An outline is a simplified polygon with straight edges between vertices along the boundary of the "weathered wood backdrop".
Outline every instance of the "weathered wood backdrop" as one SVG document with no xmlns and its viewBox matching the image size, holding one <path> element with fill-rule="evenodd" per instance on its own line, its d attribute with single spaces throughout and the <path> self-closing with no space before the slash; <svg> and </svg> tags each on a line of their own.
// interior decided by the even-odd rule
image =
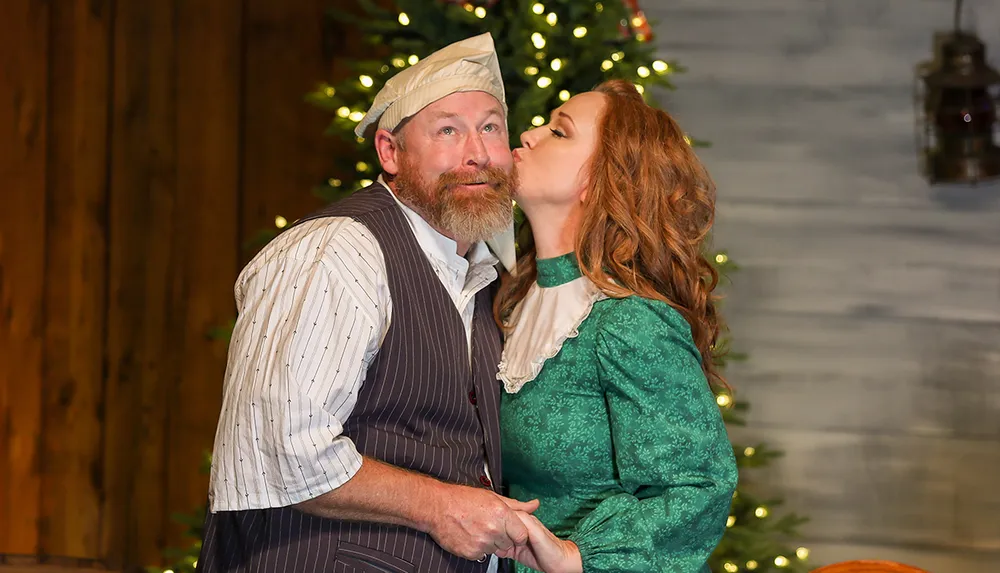
<svg viewBox="0 0 1000 573">
<path fill-rule="evenodd" d="M 749 362 L 733 366 L 730 380 L 752 404 L 748 437 L 766 439 L 788 453 L 762 480 L 788 496 L 788 507 L 810 515 L 806 543 L 817 560 L 828 562 L 850 558 L 899 558 L 937 573 L 991 573 L 1000 570 L 1000 186 L 932 188 L 919 178 L 915 159 L 912 78 L 915 65 L 931 57 L 933 33 L 951 26 L 951 0 L 647 0 L 643 5 L 657 25 L 659 52 L 690 66 L 690 74 L 676 78 L 680 88 L 664 100 L 686 128 L 715 145 L 702 153 L 719 184 L 718 242 L 740 264 L 726 309 L 738 348 L 749 353 Z M 993 66 L 1000 66 L 1000 2 L 966 0 L 967 20 L 986 42 Z"/>
<path fill-rule="evenodd" d="M 0 31 L 0 553 L 94 558 L 115 567 L 158 562 L 161 547 L 177 541 L 180 528 L 170 520 L 170 512 L 191 510 L 205 500 L 207 478 L 198 471 L 203 452 L 210 448 L 218 413 L 225 346 L 207 334 L 233 317 L 232 284 L 248 253 L 242 246 L 279 214 L 294 220 L 319 204 L 308 190 L 327 175 L 334 143 L 321 135 L 328 117 L 303 102 L 303 95 L 319 81 L 344 73 L 332 56 L 351 53 L 351 32 L 324 28 L 323 12 L 338 3 L 330 0 L 58 0 L 3 0 Z"/>
</svg>

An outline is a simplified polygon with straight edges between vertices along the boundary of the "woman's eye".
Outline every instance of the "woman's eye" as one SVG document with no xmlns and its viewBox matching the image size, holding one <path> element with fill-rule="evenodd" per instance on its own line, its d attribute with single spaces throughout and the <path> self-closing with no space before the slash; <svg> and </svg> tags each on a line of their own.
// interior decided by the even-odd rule
<svg viewBox="0 0 1000 573">
<path fill-rule="evenodd" d="M 564 133 L 557 129 L 550 128 L 550 130 L 555 137 L 560 138 L 564 138 L 566 137 Z"/>
</svg>

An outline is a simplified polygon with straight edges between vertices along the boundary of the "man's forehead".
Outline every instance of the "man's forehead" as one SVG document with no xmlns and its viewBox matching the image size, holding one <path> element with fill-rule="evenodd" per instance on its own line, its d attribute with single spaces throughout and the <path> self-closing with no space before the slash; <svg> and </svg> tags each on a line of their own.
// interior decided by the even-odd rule
<svg viewBox="0 0 1000 573">
<path fill-rule="evenodd" d="M 502 119 L 504 114 L 502 105 L 496 98 L 485 92 L 475 91 L 450 94 L 430 104 L 415 115 L 413 119 L 428 121 L 434 121 L 444 118 L 458 118 L 474 120 L 483 119 L 491 115 L 496 115 Z"/>
</svg>

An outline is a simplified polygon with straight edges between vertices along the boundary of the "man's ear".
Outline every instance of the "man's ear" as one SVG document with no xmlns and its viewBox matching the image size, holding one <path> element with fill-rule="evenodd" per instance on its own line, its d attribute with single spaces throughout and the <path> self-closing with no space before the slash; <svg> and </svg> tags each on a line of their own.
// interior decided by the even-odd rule
<svg viewBox="0 0 1000 573">
<path fill-rule="evenodd" d="M 382 169 L 386 173 L 390 175 L 398 175 L 401 158 L 400 153 L 399 137 L 384 129 L 378 129 L 375 135 L 375 148 L 377 152 Z"/>
</svg>

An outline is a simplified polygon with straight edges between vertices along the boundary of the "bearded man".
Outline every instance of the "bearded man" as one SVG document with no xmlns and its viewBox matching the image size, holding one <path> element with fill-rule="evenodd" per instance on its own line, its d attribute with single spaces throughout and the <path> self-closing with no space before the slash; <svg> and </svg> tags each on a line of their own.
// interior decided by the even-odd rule
<svg viewBox="0 0 1000 573">
<path fill-rule="evenodd" d="M 499 495 L 501 472 L 496 374 L 501 352 L 501 336 L 490 311 L 499 262 L 514 267 L 511 193 L 514 185 L 502 79 L 491 35 L 485 34 L 446 47 L 388 80 L 355 132 L 374 141 L 383 171 L 377 183 L 299 222 L 273 240 L 243 269 L 236 286 L 238 317 L 230 347 L 222 410 L 216 436 L 200 571 L 481 572 L 497 570 L 495 552 L 526 543 L 527 533 L 515 511 L 534 511 L 536 503 L 524 504 Z"/>
</svg>

